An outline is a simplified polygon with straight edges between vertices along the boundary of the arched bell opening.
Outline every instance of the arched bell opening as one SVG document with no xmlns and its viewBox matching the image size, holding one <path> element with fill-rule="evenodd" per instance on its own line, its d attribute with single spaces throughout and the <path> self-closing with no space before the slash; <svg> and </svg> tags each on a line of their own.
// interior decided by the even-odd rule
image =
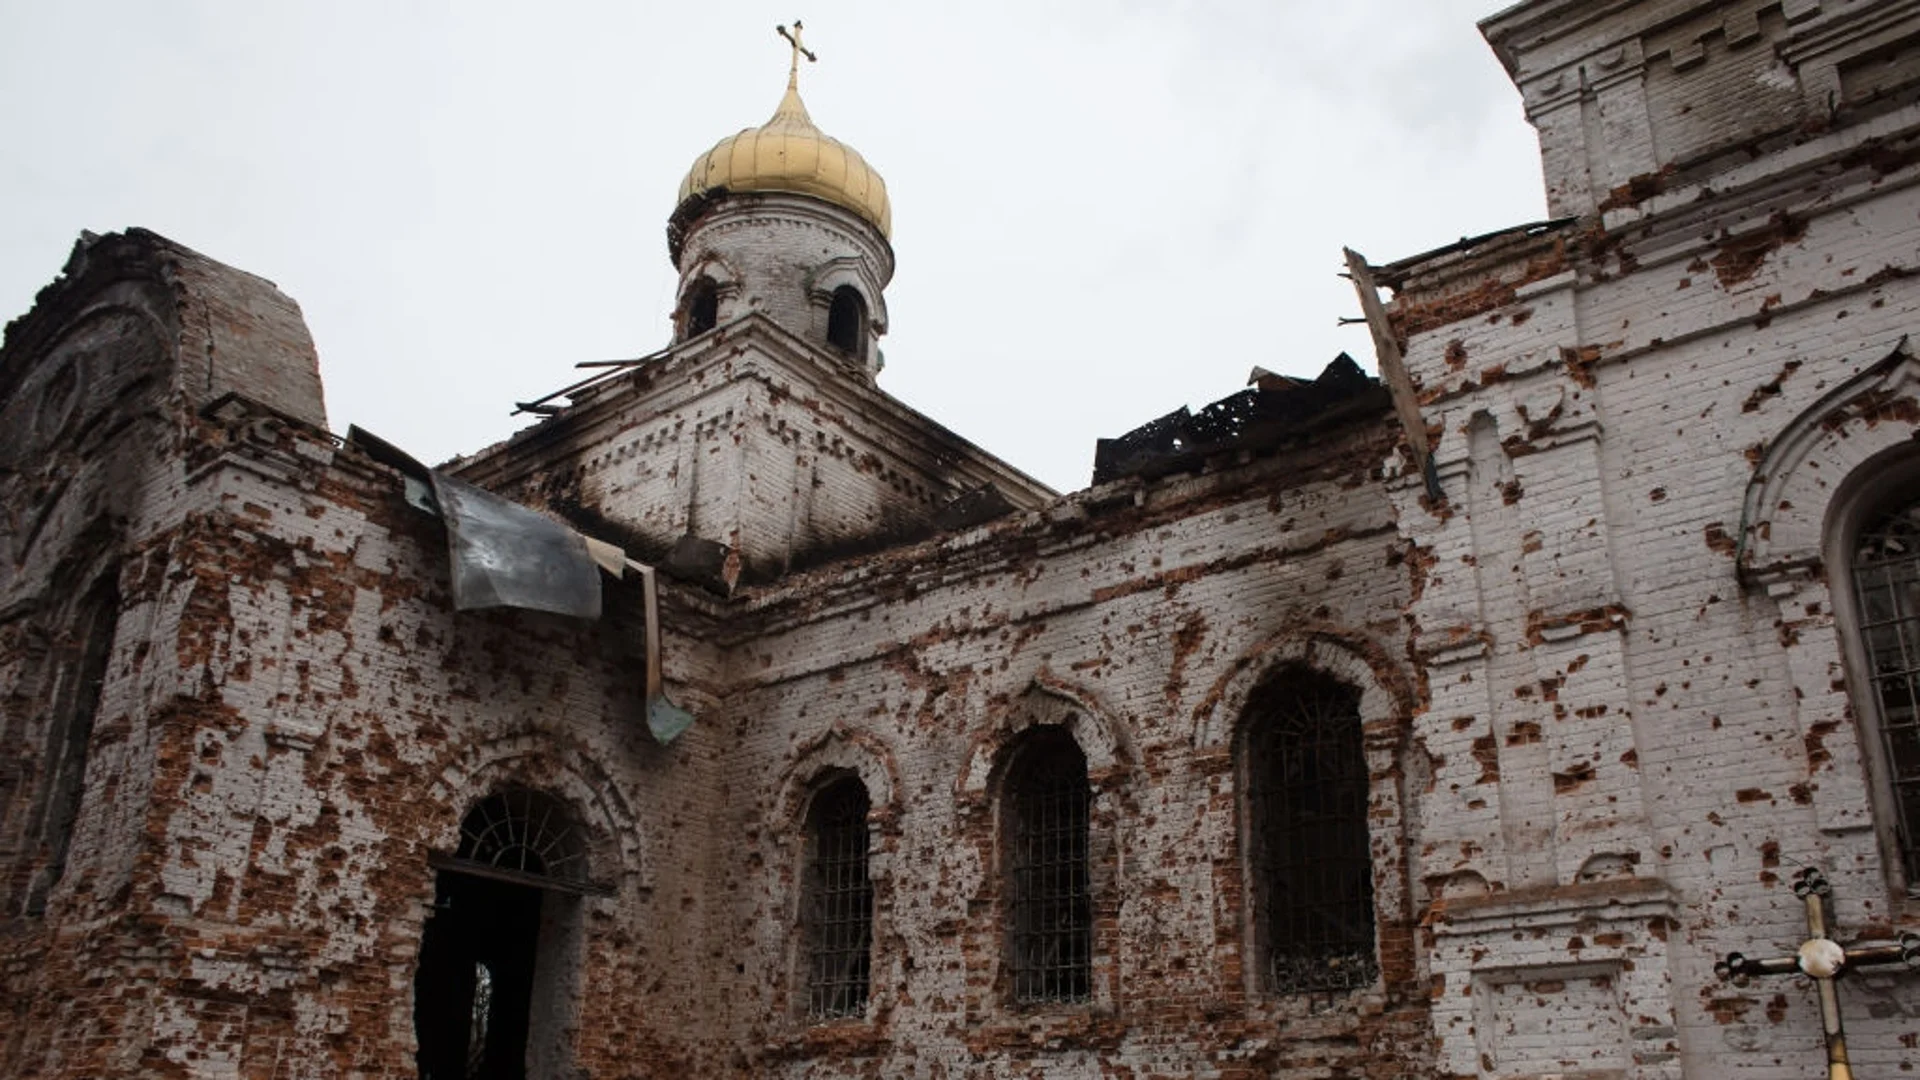
<svg viewBox="0 0 1920 1080">
<path fill-rule="evenodd" d="M 687 340 L 714 329 L 718 324 L 719 300 L 719 287 L 712 279 L 702 276 L 688 290 L 681 315 L 682 329 L 681 340 Z"/>
<path fill-rule="evenodd" d="M 867 312 L 865 302 L 858 290 L 847 284 L 834 289 L 830 302 L 827 335 L 828 344 L 856 360 L 864 357 L 863 343 L 867 335 Z"/>
</svg>

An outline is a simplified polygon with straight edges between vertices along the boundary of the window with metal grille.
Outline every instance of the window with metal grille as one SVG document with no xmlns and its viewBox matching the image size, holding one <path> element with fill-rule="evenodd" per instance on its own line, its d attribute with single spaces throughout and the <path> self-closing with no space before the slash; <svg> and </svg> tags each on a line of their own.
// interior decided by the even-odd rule
<svg viewBox="0 0 1920 1080">
<path fill-rule="evenodd" d="M 1377 974 L 1368 818 L 1368 772 L 1363 750 L 1358 691 L 1336 680 L 1302 668 L 1282 670 L 1259 687 L 1249 701 L 1243 731 L 1248 846 L 1257 943 L 1266 989 L 1282 994 L 1328 994 L 1371 985 Z"/>
<path fill-rule="evenodd" d="M 1891 793 L 1896 840 L 1910 886 L 1920 874 L 1920 500 L 1906 504 L 1870 522 L 1858 535 L 1852 551 L 1859 631 L 1867 656 L 1871 698 Z"/>
<path fill-rule="evenodd" d="M 808 1016 L 820 1020 L 863 1016 L 868 1002 L 873 889 L 868 873 L 869 801 L 865 787 L 856 777 L 844 776 L 823 787 L 813 798 L 808 817 L 808 855 L 803 916 L 808 968 Z"/>
<path fill-rule="evenodd" d="M 562 882 L 580 882 L 586 879 L 586 845 L 566 806 L 552 796 L 531 789 L 512 788 L 480 801 L 462 822 L 460 843 L 455 859 L 517 876 L 535 876 Z"/>
<path fill-rule="evenodd" d="M 1051 727 L 1031 730 L 1012 754 L 1004 787 L 1005 838 L 1011 971 L 1015 1001 L 1023 1004 L 1079 1002 L 1091 997 L 1092 910 L 1088 870 L 1089 790 L 1086 757 L 1067 731 Z"/>
</svg>

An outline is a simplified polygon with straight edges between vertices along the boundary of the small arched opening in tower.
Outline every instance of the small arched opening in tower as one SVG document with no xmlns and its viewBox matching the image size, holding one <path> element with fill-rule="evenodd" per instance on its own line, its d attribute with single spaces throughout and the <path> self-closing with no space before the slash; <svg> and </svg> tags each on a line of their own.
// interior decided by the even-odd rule
<svg viewBox="0 0 1920 1080">
<path fill-rule="evenodd" d="M 718 320 L 718 287 L 711 279 L 703 277 L 694 283 L 687 296 L 684 317 L 684 339 L 690 339 L 715 328 Z"/>
<path fill-rule="evenodd" d="M 867 312 L 864 300 L 859 292 L 851 286 L 842 285 L 833 292 L 829 312 L 827 338 L 829 345 L 857 359 L 862 355 L 861 343 L 866 335 Z"/>
</svg>

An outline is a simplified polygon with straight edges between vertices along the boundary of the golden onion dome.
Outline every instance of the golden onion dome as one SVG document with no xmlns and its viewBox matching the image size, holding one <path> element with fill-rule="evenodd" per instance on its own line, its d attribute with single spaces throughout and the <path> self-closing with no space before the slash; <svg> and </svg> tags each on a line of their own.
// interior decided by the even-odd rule
<svg viewBox="0 0 1920 1080">
<path fill-rule="evenodd" d="M 776 192 L 808 195 L 824 200 L 862 217 L 890 239 L 891 211 L 884 180 L 856 150 L 826 135 L 813 123 L 799 95 L 796 75 L 790 75 L 788 89 L 770 121 L 760 127 L 747 129 L 722 140 L 695 160 L 679 189 L 676 218 L 705 197 L 718 193 Z"/>
</svg>

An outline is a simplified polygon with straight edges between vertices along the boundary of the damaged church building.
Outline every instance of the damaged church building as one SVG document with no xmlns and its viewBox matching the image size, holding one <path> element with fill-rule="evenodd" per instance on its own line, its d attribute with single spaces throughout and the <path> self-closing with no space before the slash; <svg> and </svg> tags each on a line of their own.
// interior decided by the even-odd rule
<svg viewBox="0 0 1920 1080">
<path fill-rule="evenodd" d="M 1091 487 L 1060 495 L 887 394 L 879 361 L 893 261 L 889 191 L 864 156 L 820 132 L 791 81 L 772 118 L 695 158 L 666 227 L 679 282 L 672 343 L 639 361 L 585 370 L 507 441 L 437 466 L 325 414 L 317 353 L 296 304 L 269 283 L 143 230 L 81 237 L 64 271 L 6 331 L 0 378 L 0 1074 L 12 1077 L 476 1077 L 1789 1078 L 1909 1075 L 1920 1063 L 1920 10 L 1903 0 L 1526 0 L 1481 24 L 1539 133 L 1551 217 L 1391 263 L 1349 254 L 1380 377 L 1338 357 L 1316 378 L 1274 376 L 1099 444 Z"/>
</svg>

